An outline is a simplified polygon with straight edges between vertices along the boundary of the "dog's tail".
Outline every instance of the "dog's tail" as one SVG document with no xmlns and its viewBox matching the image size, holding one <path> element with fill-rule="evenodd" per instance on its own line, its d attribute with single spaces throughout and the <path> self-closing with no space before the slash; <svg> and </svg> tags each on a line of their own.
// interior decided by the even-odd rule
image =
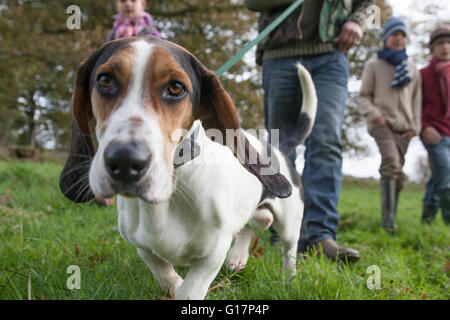
<svg viewBox="0 0 450 320">
<path fill-rule="evenodd" d="M 291 131 L 286 133 L 285 138 L 280 143 L 280 150 L 288 156 L 299 144 L 303 143 L 310 133 L 313 127 L 317 109 L 317 97 L 315 87 L 310 74 L 300 63 L 297 63 L 298 76 L 301 84 L 303 100 L 299 116 L 295 128 Z"/>
</svg>

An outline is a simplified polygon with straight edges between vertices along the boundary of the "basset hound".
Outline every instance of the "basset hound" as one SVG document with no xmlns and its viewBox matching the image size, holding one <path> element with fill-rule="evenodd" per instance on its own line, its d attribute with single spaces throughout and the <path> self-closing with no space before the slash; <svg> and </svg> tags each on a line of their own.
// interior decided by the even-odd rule
<svg viewBox="0 0 450 320">
<path fill-rule="evenodd" d="M 303 211 L 301 184 L 297 174 L 281 151 L 240 128 L 236 109 L 214 73 L 206 68 L 187 50 L 171 42 L 151 37 L 139 37 L 110 41 L 78 67 L 72 101 L 73 108 L 72 135 L 69 157 L 60 176 L 60 187 L 65 196 L 75 202 L 87 202 L 94 197 L 107 198 L 118 194 L 118 223 L 121 236 L 136 247 L 139 255 L 149 267 L 162 288 L 176 299 L 204 299 L 211 284 L 226 259 L 227 268 L 238 271 L 246 265 L 253 231 L 249 225 L 250 220 L 263 229 L 273 225 L 283 243 L 283 266 L 289 277 L 295 276 L 297 247 Z M 317 99 L 309 73 L 300 64 L 298 68 L 303 92 L 298 134 L 287 142 L 280 142 L 280 149 L 287 154 L 310 133 L 314 121 Z M 173 265 L 191 265 L 184 281 L 174 270 Z M 90 131 L 90 124 L 93 120 L 95 125 L 96 149 Z M 229 251 L 234 235 L 236 239 L 233 248 Z"/>
</svg>

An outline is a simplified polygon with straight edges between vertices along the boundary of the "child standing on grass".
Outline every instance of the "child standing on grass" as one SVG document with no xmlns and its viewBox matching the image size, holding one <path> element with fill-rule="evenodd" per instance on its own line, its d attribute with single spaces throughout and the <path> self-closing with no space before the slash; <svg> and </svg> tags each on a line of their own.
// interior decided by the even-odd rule
<svg viewBox="0 0 450 320">
<path fill-rule="evenodd" d="M 395 232 L 398 228 L 395 221 L 399 194 L 403 187 L 405 179 L 403 168 L 406 152 L 411 138 L 420 133 L 421 123 L 421 84 L 419 72 L 413 63 L 409 61 L 405 49 L 408 42 L 408 24 L 405 19 L 397 17 L 390 17 L 385 24 L 382 39 L 384 47 L 378 54 L 366 63 L 363 73 L 362 85 L 359 97 L 359 109 L 366 118 L 369 132 L 374 138 L 380 151 L 382 159 L 379 172 L 381 176 L 380 184 L 381 200 L 381 227 L 390 233 Z"/>
<path fill-rule="evenodd" d="M 423 200 L 422 221 L 428 223 L 433 221 L 440 206 L 442 210 L 442 215 L 444 222 L 448 225 L 450 221 L 450 25 L 443 25 L 436 28 L 430 35 L 429 47 L 432 55 L 432 59 L 427 67 L 421 70 L 423 94 L 422 115 L 422 127 L 421 138 L 428 154 L 432 175 L 426 186 L 426 192 Z"/>
<path fill-rule="evenodd" d="M 146 4 L 146 0 L 115 0 L 115 5 L 117 13 L 114 17 L 115 19 L 114 28 L 108 33 L 106 41 L 109 41 L 121 38 L 148 35 L 152 35 L 160 38 L 160 34 L 154 25 L 152 17 L 149 13 L 145 12 Z"/>
</svg>

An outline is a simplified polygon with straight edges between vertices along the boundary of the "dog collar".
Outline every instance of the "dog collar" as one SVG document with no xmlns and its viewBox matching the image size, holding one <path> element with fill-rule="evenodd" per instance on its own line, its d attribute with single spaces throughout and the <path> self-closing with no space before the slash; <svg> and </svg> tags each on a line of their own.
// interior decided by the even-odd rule
<svg viewBox="0 0 450 320">
<path fill-rule="evenodd" d="M 181 141 L 177 146 L 175 152 L 173 161 L 174 169 L 176 169 L 191 161 L 200 155 L 201 151 L 200 145 L 196 141 L 200 128 L 197 125 L 193 130 L 191 134 L 187 135 L 187 137 L 181 140 Z"/>
</svg>

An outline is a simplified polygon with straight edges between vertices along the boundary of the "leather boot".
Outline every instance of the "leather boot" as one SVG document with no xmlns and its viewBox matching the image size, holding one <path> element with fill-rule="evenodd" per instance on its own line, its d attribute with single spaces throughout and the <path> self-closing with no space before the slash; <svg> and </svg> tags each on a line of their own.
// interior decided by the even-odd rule
<svg viewBox="0 0 450 320">
<path fill-rule="evenodd" d="M 384 230 L 389 233 L 393 233 L 397 231 L 398 227 L 395 222 L 397 205 L 397 201 L 398 195 L 396 195 L 396 179 L 381 179 L 380 184 L 381 206 L 381 225 Z"/>
<path fill-rule="evenodd" d="M 338 246 L 334 240 L 330 239 L 324 239 L 313 245 L 317 253 L 323 252 L 326 257 L 332 260 L 339 260 L 350 263 L 358 261 L 360 258 L 358 251 L 351 248 L 343 248 Z"/>
<path fill-rule="evenodd" d="M 440 204 L 442 211 L 442 216 L 443 220 L 446 225 L 449 225 L 450 221 L 450 194 L 446 193 L 447 194 L 442 194 L 440 197 Z"/>
<path fill-rule="evenodd" d="M 437 206 L 427 206 L 423 205 L 422 212 L 421 222 L 424 223 L 429 224 L 433 222 L 438 211 L 439 207 Z"/>
</svg>

